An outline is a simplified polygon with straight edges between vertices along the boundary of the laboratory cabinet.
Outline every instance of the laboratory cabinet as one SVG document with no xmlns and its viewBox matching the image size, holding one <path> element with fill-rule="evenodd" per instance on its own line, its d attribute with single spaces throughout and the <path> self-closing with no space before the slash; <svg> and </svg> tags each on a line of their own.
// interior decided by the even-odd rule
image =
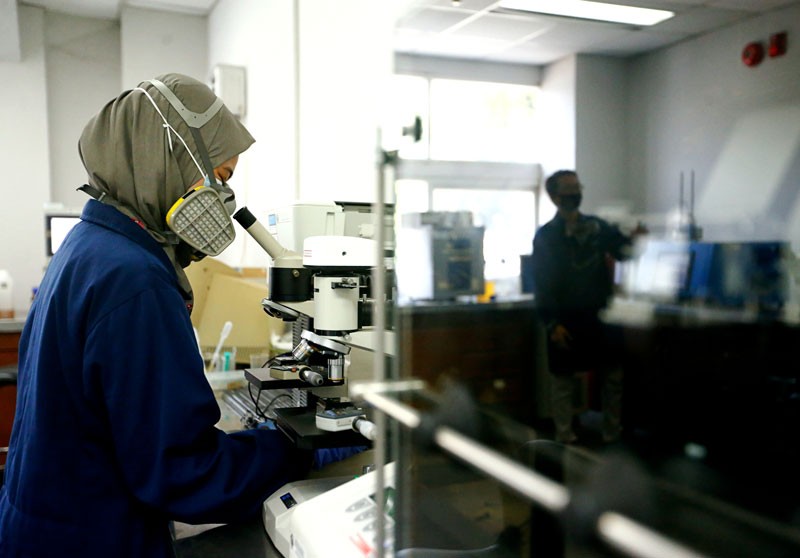
<svg viewBox="0 0 800 558">
<path fill-rule="evenodd" d="M 541 388 L 545 362 L 544 355 L 543 331 L 531 299 L 523 298 L 518 300 L 478 303 L 441 302 L 400 307 L 395 308 L 399 377 L 421 379 L 435 388 L 447 381 L 457 382 L 465 386 L 482 407 L 508 416 L 524 424 L 534 424 L 545 403 Z"/>
<path fill-rule="evenodd" d="M 18 348 L 20 336 L 20 331 L 0 331 L 0 366 L 4 366 L 17 364 L 18 360 Z"/>
<path fill-rule="evenodd" d="M 700 473 L 694 482 L 714 478 L 711 483 L 698 488 L 711 490 L 728 501 L 783 522 L 791 521 L 798 510 L 800 487 L 796 473 L 800 464 L 800 450 L 795 442 L 800 436 L 800 369 L 797 365 L 796 349 L 800 344 L 800 327 L 775 320 L 686 320 L 681 316 L 666 314 L 648 327 L 625 327 L 625 384 L 623 414 L 626 440 L 656 471 L 668 475 L 682 459 Z"/>
<path fill-rule="evenodd" d="M 0 320 L 0 483 L 2 480 L 6 459 L 5 449 L 9 444 L 16 406 L 16 385 L 19 339 L 24 320 L 11 320 Z"/>
</svg>

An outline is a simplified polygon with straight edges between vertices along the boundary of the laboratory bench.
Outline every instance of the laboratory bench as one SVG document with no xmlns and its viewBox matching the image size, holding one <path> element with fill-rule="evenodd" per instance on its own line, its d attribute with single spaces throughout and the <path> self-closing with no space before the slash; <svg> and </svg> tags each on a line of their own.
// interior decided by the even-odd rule
<svg viewBox="0 0 800 558">
<path fill-rule="evenodd" d="M 175 523 L 175 539 L 173 544 L 177 558 L 283 558 L 267 534 L 259 511 L 255 516 L 237 523 L 218 526 L 191 526 Z M 353 477 L 362 473 L 365 467 L 370 466 L 375 462 L 374 450 L 367 450 L 342 460 L 330 463 L 320 470 L 312 471 L 307 478 L 315 479 Z"/>
<path fill-rule="evenodd" d="M 234 524 L 194 526 L 175 522 L 174 527 L 176 539 L 173 544 L 177 558 L 283 558 L 267 534 L 260 513 L 253 517 Z M 354 476 L 361 473 L 364 467 L 374 462 L 373 450 L 367 450 L 341 461 L 330 463 L 318 471 L 312 471 L 308 478 L 316 478 Z M 215 390 L 215 395 L 221 414 L 217 427 L 227 432 L 231 432 L 243 429 L 239 411 L 229 404 L 230 399 L 226 395 L 226 390 Z"/>
<path fill-rule="evenodd" d="M 693 487 L 702 493 L 718 489 L 717 498 L 783 524 L 795 509 L 800 486 L 794 473 L 800 462 L 800 451 L 794 441 L 800 428 L 800 406 L 797 399 L 800 382 L 795 352 L 800 340 L 800 325 L 790 321 L 755 319 L 745 313 L 722 311 L 705 307 L 634 305 L 606 318 L 621 330 L 626 376 L 623 419 L 626 424 L 625 442 L 658 478 L 670 471 L 676 457 L 692 450 L 705 452 L 703 470 L 717 473 L 715 485 Z M 532 299 L 477 304 L 437 303 L 395 308 L 399 376 L 421 378 L 435 388 L 445 376 L 463 381 L 482 408 L 502 410 L 523 424 L 537 422 L 547 412 L 542 381 L 544 339 Z M 280 557 L 258 516 L 239 524 L 222 526 L 175 542 L 177 557 Z"/>
<path fill-rule="evenodd" d="M 260 514 L 240 523 L 218 526 L 195 535 L 177 539 L 173 545 L 177 558 L 283 558 L 269 538 L 264 528 Z"/>
</svg>

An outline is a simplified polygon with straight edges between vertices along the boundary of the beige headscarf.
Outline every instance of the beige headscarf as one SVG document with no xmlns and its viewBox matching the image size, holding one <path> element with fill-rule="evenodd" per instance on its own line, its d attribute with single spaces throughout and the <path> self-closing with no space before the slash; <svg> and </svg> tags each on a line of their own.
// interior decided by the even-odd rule
<svg viewBox="0 0 800 558">
<path fill-rule="evenodd" d="M 203 177 L 181 141 L 164 126 L 164 122 L 143 91 L 135 89 L 124 92 L 110 102 L 86 124 L 79 141 L 79 153 L 87 171 L 90 185 L 106 195 L 102 201 L 113 206 L 126 215 L 143 223 L 151 236 L 162 245 L 175 268 L 181 286 L 191 297 L 191 288 L 184 272 L 178 247 L 167 242 L 166 214 L 173 204 Z M 199 130 L 213 168 L 243 152 L 255 141 L 238 119 L 224 106 Z M 166 74 L 155 78 L 170 89 L 189 111 L 204 113 L 218 99 L 208 86 L 188 76 L 177 74 Z M 197 161 L 202 166 L 200 155 L 188 125 L 159 90 L 148 80 L 138 86 L 148 92 L 168 122 L 182 137 Z"/>
</svg>

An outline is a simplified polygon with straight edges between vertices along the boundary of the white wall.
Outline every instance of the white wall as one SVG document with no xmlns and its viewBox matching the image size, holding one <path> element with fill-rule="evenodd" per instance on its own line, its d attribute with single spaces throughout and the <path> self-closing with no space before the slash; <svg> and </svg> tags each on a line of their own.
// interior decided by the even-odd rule
<svg viewBox="0 0 800 558">
<path fill-rule="evenodd" d="M 513 83 L 524 85 L 540 85 L 542 78 L 542 68 L 538 66 L 473 60 L 463 60 L 440 57 L 430 57 L 397 53 L 395 57 L 395 72 L 438 78 Z"/>
<path fill-rule="evenodd" d="M 240 157 L 236 172 L 231 184 L 236 192 L 239 206 L 245 205 L 260 219 L 265 219 L 268 209 L 286 205 L 295 200 L 295 120 L 293 22 L 292 2 L 264 2 L 260 0 L 220 0 L 209 17 L 209 67 L 219 64 L 242 66 L 246 69 L 246 114 L 242 121 L 256 140 L 255 144 Z M 219 258 L 231 265 L 267 266 L 268 256 L 238 228 L 236 241 Z"/>
<path fill-rule="evenodd" d="M 377 134 L 385 97 L 383 93 L 393 69 L 394 58 L 391 43 L 394 21 L 391 11 L 384 3 L 371 0 L 352 0 L 333 2 L 326 0 L 306 0 L 300 3 L 300 162 L 300 194 L 305 199 L 330 199 L 335 194 L 339 200 L 367 202 L 375 201 L 377 149 Z"/>
<path fill-rule="evenodd" d="M 73 191 L 87 179 L 78 155 L 77 143 L 86 120 L 123 89 L 163 72 L 178 71 L 208 80 L 206 18 L 126 8 L 122 20 L 122 32 L 115 22 L 46 12 L 39 8 L 19 6 L 20 32 L 22 39 L 22 60 L 18 62 L 0 62 L 0 74 L 7 85 L 0 92 L 0 148 L 8 162 L 4 183 L 6 203 L 0 205 L 6 240 L 0 244 L 0 268 L 8 269 L 14 279 L 14 303 L 18 313 L 25 314 L 29 306 L 31 288 L 39 284 L 46 263 L 43 212 L 46 203 L 57 202 L 69 207 L 82 207 L 87 196 Z"/>
<path fill-rule="evenodd" d="M 78 153 L 78 140 L 87 121 L 102 107 L 120 92 L 120 35 L 119 24 L 114 21 L 72 16 L 51 12 L 45 12 L 45 23 L 47 112 L 49 128 L 50 170 L 50 199 L 69 208 L 81 208 L 89 197 L 75 189 L 86 182 L 86 173 Z"/>
<path fill-rule="evenodd" d="M 0 0 L 0 61 L 7 62 L 19 62 L 21 59 L 21 48 L 20 39 L 19 18 L 17 0 Z"/>
<path fill-rule="evenodd" d="M 74 190 L 86 181 L 86 174 L 77 152 L 77 142 L 87 121 L 108 102 L 122 91 L 159 74 L 172 71 L 185 73 L 204 81 L 208 80 L 206 35 L 207 19 L 203 17 L 172 14 L 150 10 L 125 8 L 120 22 L 109 20 L 73 16 L 45 11 L 47 114 L 49 129 L 51 184 L 51 201 L 70 207 L 82 207 L 88 196 Z"/>
<path fill-rule="evenodd" d="M 575 166 L 585 187 L 584 193 L 585 205 L 589 211 L 594 211 L 603 206 L 607 207 L 616 205 L 620 207 L 627 205 L 627 107 L 627 62 L 623 59 L 601 56 L 578 55 L 577 59 L 575 100 L 576 104 L 575 122 L 576 126 Z"/>
<path fill-rule="evenodd" d="M 3 77 L 4 86 L 0 88 L 0 151 L 3 155 L 2 203 L 0 203 L 0 220 L 3 224 L 3 238 L 0 244 L 0 267 L 9 271 L 14 281 L 14 305 L 18 315 L 28 311 L 32 287 L 39 284 L 45 263 L 44 234 L 42 208 L 49 198 L 50 168 L 48 137 L 44 32 L 44 12 L 38 8 L 19 6 L 19 15 L 22 41 L 20 62 L 0 62 L 0 73 Z"/>
<path fill-rule="evenodd" d="M 629 99 L 629 193 L 642 211 L 664 213 L 678 205 L 680 172 L 684 172 L 688 190 L 689 172 L 694 168 L 696 180 L 696 216 L 708 239 L 755 240 L 762 238 L 789 238 L 797 249 L 800 239 L 799 189 L 800 169 L 800 46 L 793 38 L 800 36 L 800 6 L 766 14 L 752 20 L 638 59 L 632 63 Z M 767 41 L 770 35 L 787 30 L 789 38 L 788 53 L 783 57 L 765 60 L 759 67 L 747 68 L 740 60 L 741 50 L 751 41 Z"/>
<path fill-rule="evenodd" d="M 576 114 L 577 56 L 571 56 L 545 67 L 541 84 L 540 107 L 541 120 L 540 129 L 550 131 L 542 139 L 540 150 L 542 154 L 541 158 L 544 174 L 548 175 L 557 170 L 576 168 Z"/>
<path fill-rule="evenodd" d="M 209 83 L 208 60 L 207 25 L 208 21 L 206 17 L 127 7 L 122 8 L 121 19 L 121 73 L 122 79 L 120 91 L 135 87 L 142 81 L 153 78 L 160 74 L 172 72 L 181 73 Z M 233 30 L 227 29 L 226 33 L 233 34 Z"/>
<path fill-rule="evenodd" d="M 349 0 L 334 7 L 322 0 L 306 0 L 302 3 L 300 33 L 302 109 L 299 120 L 303 141 L 300 146 L 302 181 L 295 175 L 295 98 L 293 2 L 265 2 L 257 0 L 221 0 L 208 18 L 124 7 L 118 31 L 114 22 L 52 14 L 26 8 L 20 25 L 29 49 L 23 62 L 3 64 L 3 75 L 17 87 L 4 89 L 2 140 L 11 144 L 5 153 L 26 164 L 18 184 L 36 183 L 41 195 L 24 199 L 31 211 L 14 211 L 10 224 L 25 216 L 27 234 L 2 251 L 37 256 L 24 258 L 25 273 L 8 257 L 3 258 L 13 275 L 28 276 L 16 281 L 20 300 L 26 300 L 31 286 L 38 283 L 44 263 L 42 206 L 52 200 L 70 206 L 82 206 L 86 197 L 72 190 L 86 180 L 75 145 L 86 120 L 119 92 L 163 72 L 177 71 L 208 81 L 213 64 L 222 63 L 247 67 L 248 112 L 244 121 L 258 141 L 242 160 L 232 184 L 241 200 L 258 213 L 300 198 L 369 201 L 374 197 L 376 116 L 380 78 L 392 71 L 392 55 L 389 43 L 394 18 L 406 0 L 378 4 L 367 0 Z M 235 265 L 266 265 L 264 252 L 253 244 L 248 251 L 242 232 L 236 244 L 225 253 L 226 262 Z M 24 126 L 5 126 L 6 122 L 24 122 Z M 32 110 L 35 117 L 20 120 Z M 47 36 L 47 56 L 43 48 Z"/>
<path fill-rule="evenodd" d="M 543 179 L 559 169 L 576 169 L 576 98 L 577 76 L 577 56 L 570 56 L 544 68 L 542 79 L 539 110 L 540 118 L 539 128 L 548 131 L 541 139 L 540 148 Z M 538 222 L 543 223 L 551 219 L 556 210 L 545 193 L 540 195 Z"/>
<path fill-rule="evenodd" d="M 257 0 L 220 0 L 209 17 L 209 65 L 228 64 L 246 67 L 248 107 L 244 122 L 256 139 L 256 144 L 242 156 L 232 185 L 241 204 L 245 203 L 257 217 L 265 218 L 267 210 L 299 200 L 373 201 L 375 188 L 376 136 L 382 79 L 391 73 L 393 56 L 390 41 L 397 1 L 386 3 L 369 0 L 305 0 L 300 3 L 295 21 L 295 2 L 265 2 Z M 235 243 L 220 258 L 233 265 L 265 266 L 268 260 L 262 249 L 240 233 Z M 299 53 L 300 72 L 296 72 L 295 51 Z"/>
<path fill-rule="evenodd" d="M 576 169 L 586 187 L 584 194 L 584 210 L 593 213 L 602 208 L 621 208 L 631 205 L 628 201 L 627 176 L 627 119 L 626 100 L 628 64 L 624 59 L 592 55 L 577 55 L 565 58 L 544 68 L 541 86 L 540 119 L 539 128 L 543 131 L 540 148 L 544 179 L 555 171 L 562 169 Z M 541 192 L 539 220 L 542 224 L 552 218 L 555 210 L 546 193 Z"/>
</svg>

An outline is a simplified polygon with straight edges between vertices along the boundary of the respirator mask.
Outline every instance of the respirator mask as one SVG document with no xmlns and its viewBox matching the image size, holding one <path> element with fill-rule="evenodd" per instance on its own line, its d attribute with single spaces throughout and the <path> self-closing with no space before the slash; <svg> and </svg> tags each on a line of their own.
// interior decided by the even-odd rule
<svg viewBox="0 0 800 558">
<path fill-rule="evenodd" d="M 565 211 L 573 211 L 577 210 L 580 206 L 582 201 L 582 194 L 568 194 L 566 195 L 559 195 L 559 200 L 558 207 Z"/>
<path fill-rule="evenodd" d="M 194 249 L 190 259 L 197 260 L 207 256 L 216 256 L 231 244 L 235 237 L 235 231 L 231 217 L 236 209 L 235 195 L 226 182 L 217 180 L 209 155 L 201 136 L 200 129 L 206 123 L 219 111 L 223 104 L 222 100 L 218 98 L 203 114 L 189 111 L 167 86 L 158 80 L 149 81 L 161 92 L 187 124 L 193 136 L 203 167 L 197 161 L 182 136 L 169 124 L 148 92 L 141 88 L 137 88 L 148 98 L 163 121 L 171 151 L 172 149 L 172 133 L 179 139 L 204 178 L 203 185 L 193 187 L 174 203 L 166 214 L 166 224 L 178 239 Z"/>
</svg>

